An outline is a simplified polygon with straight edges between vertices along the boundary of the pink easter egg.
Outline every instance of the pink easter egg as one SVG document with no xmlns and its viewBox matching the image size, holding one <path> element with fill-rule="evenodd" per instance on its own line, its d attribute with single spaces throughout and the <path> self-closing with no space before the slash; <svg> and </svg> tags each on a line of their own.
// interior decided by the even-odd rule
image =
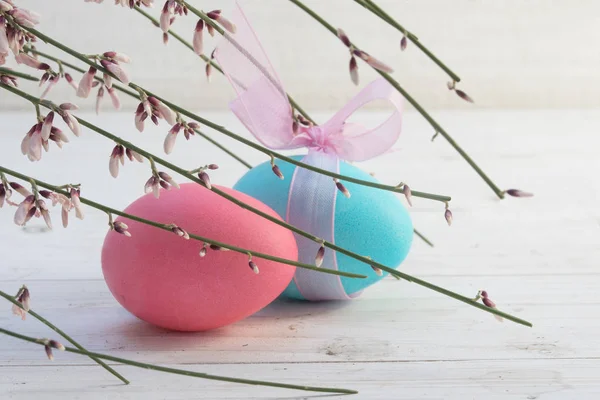
<svg viewBox="0 0 600 400">
<path fill-rule="evenodd" d="M 106 236 L 102 252 L 102 268 L 107 285 L 114 296 L 123 307 L 139 318 L 157 326 L 180 331 L 203 331 L 227 325 L 253 314 L 273 301 L 289 285 L 296 267 L 254 257 L 260 272 L 256 275 L 249 266 L 248 255 L 232 251 L 208 250 L 204 257 L 198 256 L 203 243 L 192 239 L 186 240 L 171 232 L 119 217 L 129 226 L 130 238 L 111 230 Z M 136 216 L 166 224 L 174 223 L 190 233 L 243 248 L 297 261 L 297 246 L 293 235 L 290 231 L 260 217 L 226 200 L 198 184 L 189 183 L 171 191 L 161 190 L 159 200 L 148 194 L 129 205 L 125 212 Z M 278 219 L 277 213 L 258 200 L 232 189 L 215 186 L 230 195 Z"/>
</svg>

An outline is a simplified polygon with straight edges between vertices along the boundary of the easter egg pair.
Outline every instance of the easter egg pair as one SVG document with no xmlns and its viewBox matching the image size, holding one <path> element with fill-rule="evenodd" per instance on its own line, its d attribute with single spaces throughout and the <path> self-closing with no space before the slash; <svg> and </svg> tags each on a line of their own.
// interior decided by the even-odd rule
<svg viewBox="0 0 600 400">
<path fill-rule="evenodd" d="M 107 234 L 102 251 L 102 268 L 107 285 L 117 301 L 130 312 L 145 321 L 164 328 L 183 331 L 203 331 L 231 324 L 258 311 L 280 296 L 295 299 L 304 299 L 294 278 L 296 267 L 256 257 L 252 259 L 255 269 L 249 267 L 249 256 L 238 252 L 207 248 L 197 240 L 184 240 L 176 235 L 126 218 L 118 218 L 129 226 L 130 237 L 111 231 Z M 171 223 L 185 228 L 187 232 L 249 250 L 295 261 L 298 257 L 298 247 L 291 231 L 238 206 L 198 184 L 188 182 L 178 190 L 161 190 L 158 200 L 148 194 L 133 202 L 124 212 L 161 223 Z M 385 265 L 396 267 L 406 258 L 411 245 L 414 230 L 408 213 L 395 194 L 351 183 L 344 183 L 352 196 L 348 199 L 339 191 L 335 200 L 333 240 L 336 245 L 362 255 L 368 255 L 374 260 Z M 217 187 L 222 191 L 278 219 L 285 220 L 288 210 L 291 179 L 280 180 L 272 171 L 268 162 L 249 170 L 232 188 Z M 338 270 L 366 275 L 366 279 L 339 277 L 343 289 L 351 298 L 384 277 L 375 273 L 363 263 L 340 253 L 336 255 Z M 340 174 L 375 183 L 375 178 L 355 167 L 340 161 Z M 278 166 L 285 177 L 292 177 L 296 166 L 282 161 Z M 198 256 L 201 249 L 206 253 L 204 257 Z"/>
</svg>

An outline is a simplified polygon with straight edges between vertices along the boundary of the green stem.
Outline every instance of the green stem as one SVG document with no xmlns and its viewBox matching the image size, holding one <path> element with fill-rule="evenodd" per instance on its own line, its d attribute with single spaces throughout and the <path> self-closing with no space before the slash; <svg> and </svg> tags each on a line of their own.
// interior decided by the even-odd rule
<svg viewBox="0 0 600 400">
<path fill-rule="evenodd" d="M 307 391 L 328 393 L 351 394 L 357 394 L 358 392 L 354 390 L 335 388 L 316 387 L 255 380 L 229 377 L 209 374 L 173 368 L 138 362 L 122 358 L 94 352 L 90 352 L 79 349 L 69 347 L 65 347 L 65 351 L 90 357 L 94 357 L 135 367 L 180 375 L 212 380 L 251 385 L 264 386 Z M 0 327 L 0 333 L 25 341 L 39 345 L 44 345 L 42 339 L 26 336 Z"/>
<path fill-rule="evenodd" d="M 416 229 L 414 229 L 414 234 L 424 241 L 427 244 L 431 247 L 434 247 L 434 244 L 429 240 L 421 233 Z"/>
<path fill-rule="evenodd" d="M 267 155 L 270 158 L 274 157 L 303 168 L 344 181 L 398 193 L 403 193 L 402 187 L 386 185 L 354 178 L 318 168 L 273 151 L 240 136 L 211 121 L 203 118 L 157 95 L 134 83 L 129 83 L 129 87 L 139 91 L 140 90 L 151 96 L 155 97 L 173 110 L 232 138 Z M 22 27 L 43 41 L 67 53 L 102 72 L 111 76 L 118 80 L 118 78 L 100 65 L 89 59 L 84 55 L 74 50 L 51 38 L 31 27 Z M 412 196 L 417 197 L 425 198 L 446 203 L 452 199 L 448 196 L 439 195 L 412 190 Z"/>
<path fill-rule="evenodd" d="M 500 199 L 504 198 L 504 194 L 473 160 L 454 140 L 426 111 L 421 105 L 388 74 L 374 68 L 377 72 L 405 97 L 408 102 L 425 118 L 435 131 L 440 133 L 448 142 L 465 160 L 489 186 Z M 316 20 L 334 35 L 337 37 L 337 30 L 330 24 L 299 0 L 289 0 L 300 8 Z M 352 44 L 355 48 L 359 47 Z"/>
<path fill-rule="evenodd" d="M 395 28 L 408 38 L 413 43 L 428 57 L 436 64 L 447 74 L 448 74 L 453 81 L 460 82 L 460 77 L 456 74 L 440 60 L 428 49 L 420 42 L 417 36 L 407 30 L 394 19 L 373 1 L 371 0 L 354 0 L 354 1 L 367 9 Z"/>
<path fill-rule="evenodd" d="M 0 66 L 0 75 L 6 75 L 21 78 L 27 80 L 34 81 L 38 82 L 39 80 L 37 77 L 7 68 L 3 67 Z"/>
<path fill-rule="evenodd" d="M 63 331 L 37 313 L 30 309 L 26 312 L 30 315 L 35 318 L 68 341 L 73 345 L 80 350 L 87 351 L 87 350 Z M 97 357 L 90 356 L 91 359 L 113 375 L 122 381 L 126 385 L 130 383 L 129 381 Z M 22 309 L 24 309 L 22 305 L 11 296 L 8 294 L 0 290 L 0 296 L 4 298 Z"/>
<path fill-rule="evenodd" d="M 235 204 L 276 224 L 284 227 L 316 243 L 322 244 L 326 247 L 364 263 L 370 266 L 374 266 L 396 277 L 412 282 L 490 313 L 494 314 L 523 325 L 532 326 L 529 322 L 476 302 L 472 299 L 394 269 L 374 261 L 367 256 L 361 256 L 351 251 L 317 237 L 247 204 L 213 186 L 210 190 Z M 162 165 L 194 182 L 204 186 L 203 182 L 183 169 L 156 156 L 108 132 L 76 116 L 80 124 L 138 153 L 147 158 L 153 158 L 156 163 Z M 17 89 L 0 83 L 1 87 L 32 102 L 36 101 L 45 107 L 57 110 L 57 106 L 46 100 L 41 100 Z"/>
<path fill-rule="evenodd" d="M 273 261 L 319 272 L 352 278 L 367 278 L 367 276 L 363 275 L 317 267 L 313 265 L 306 264 L 295 261 L 273 256 L 263 253 L 256 252 L 248 249 L 242 248 L 197 235 L 188 232 L 191 239 L 211 244 L 240 253 L 245 254 L 251 253 L 255 257 Z M 171 228 L 170 224 L 165 224 L 149 220 L 112 208 L 82 197 L 79 198 L 81 202 L 91 207 L 105 212 L 110 215 L 113 214 L 160 229 L 171 232 Z M 7 174 L 23 180 L 30 181 L 40 186 L 48 189 L 54 192 L 69 196 L 69 193 L 63 190 L 58 186 L 47 183 L 33 178 L 2 166 L 0 166 L 0 171 Z"/>
</svg>

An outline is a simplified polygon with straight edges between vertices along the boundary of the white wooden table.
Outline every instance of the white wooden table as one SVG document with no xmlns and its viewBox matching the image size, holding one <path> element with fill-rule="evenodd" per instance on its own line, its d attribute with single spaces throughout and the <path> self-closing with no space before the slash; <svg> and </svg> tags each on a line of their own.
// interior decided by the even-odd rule
<svg viewBox="0 0 600 400">
<path fill-rule="evenodd" d="M 0 289 L 14 293 L 22 283 L 30 286 L 34 309 L 63 329 L 90 350 L 138 360 L 223 375 L 357 389 L 363 399 L 595 399 L 600 397 L 599 273 L 600 263 L 600 160 L 598 156 L 600 111 L 480 111 L 459 113 L 435 112 L 440 121 L 502 188 L 518 187 L 535 193 L 535 198 L 498 200 L 441 137 L 430 143 L 432 131 L 417 114 L 408 113 L 398 151 L 362 165 L 385 183 L 408 182 L 413 189 L 452 195 L 453 227 L 445 226 L 442 204 L 416 198 L 412 213 L 416 226 L 437 245 L 432 249 L 417 239 L 402 270 L 470 296 L 485 288 L 501 309 L 532 321 L 534 328 L 496 322 L 492 316 L 412 284 L 388 279 L 366 291 L 358 300 L 341 304 L 276 303 L 244 321 L 210 332 L 190 334 L 159 330 L 131 316 L 115 302 L 102 279 L 99 257 L 107 220 L 103 214 L 87 209 L 86 220 L 42 234 L 39 220 L 22 229 L 12 224 L 14 209 L 0 208 Z M 117 365 L 116 369 L 133 382 L 127 387 L 85 357 L 61 353 L 50 363 L 40 347 L 3 336 L 0 342 L 0 399 L 170 399 L 311 398 L 311 393 L 237 385 L 169 375 Z M 147 165 L 126 165 L 117 181 L 108 175 L 108 158 L 113 144 L 87 131 L 58 152 L 54 147 L 40 163 L 30 164 L 19 154 L 20 139 L 34 122 L 31 114 L 0 114 L 0 163 L 54 183 L 82 182 L 84 196 L 121 208 L 140 195 L 149 173 Z M 188 142 L 180 141 L 169 158 L 190 169 L 214 161 L 223 167 L 212 175 L 214 181 L 231 186 L 245 170 L 198 138 Z M 148 129 L 143 135 L 134 130 L 130 113 L 88 117 L 131 141 L 159 152 L 167 128 Z M 50 331 L 30 317 L 24 322 L 12 316 L 7 302 L 0 313 L 0 326 L 36 337 L 52 336 Z M 241 133 L 240 125 L 225 113 L 209 116 Z M 225 139 L 254 164 L 265 159 Z M 374 120 L 373 114 L 362 114 L 359 119 Z"/>
</svg>

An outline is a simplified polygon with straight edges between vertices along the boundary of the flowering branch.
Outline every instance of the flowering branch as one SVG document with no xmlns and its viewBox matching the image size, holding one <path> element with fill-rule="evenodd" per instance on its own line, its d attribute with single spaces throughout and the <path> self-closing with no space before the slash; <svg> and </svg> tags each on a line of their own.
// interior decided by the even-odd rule
<svg viewBox="0 0 600 400">
<path fill-rule="evenodd" d="M 203 118 L 159 96 L 132 82 L 127 85 L 140 92 L 157 99 L 173 110 L 234 139 L 267 155 L 271 158 L 276 158 L 306 169 L 337 179 L 361 185 L 399 193 L 403 193 L 403 185 L 391 186 L 354 178 L 315 167 L 273 151 L 240 136 L 209 120 Z M 118 79 L 116 76 L 102 66 L 98 65 L 83 54 L 76 51 L 51 38 L 31 27 L 22 26 L 22 28 L 49 44 L 69 54 L 105 74 Z M 412 191 L 412 196 L 425 198 L 446 203 L 452 199 L 448 196 L 445 196 L 416 191 Z"/>
<path fill-rule="evenodd" d="M 500 311 L 496 309 L 488 308 L 467 297 L 430 283 L 374 261 L 370 257 L 359 255 L 351 251 L 326 241 L 253 207 L 212 186 L 209 190 L 241 207 L 262 217 L 276 224 L 284 227 L 314 242 L 364 263 L 375 269 L 375 267 L 394 276 L 417 284 L 493 314 L 523 325 L 531 326 L 531 323 Z M 149 159 L 153 159 L 156 163 L 164 166 L 191 180 L 208 188 L 205 181 L 197 178 L 185 170 L 156 156 L 86 121 L 75 116 L 68 115 L 82 125 Z M 61 108 L 46 100 L 42 100 L 12 87 L 0 83 L 0 87 L 20 96 L 32 102 L 54 110 L 58 112 Z M 449 210 L 445 209 L 447 215 Z"/>
<path fill-rule="evenodd" d="M 500 199 L 504 198 L 504 193 L 483 171 L 473 160 L 454 140 L 427 112 L 407 91 L 384 70 L 378 66 L 370 64 L 374 69 L 405 97 L 408 102 L 426 119 L 436 132 L 443 136 L 452 147 L 457 151 L 488 185 L 496 194 Z M 299 0 L 289 0 L 300 8 L 316 20 L 338 38 L 338 30 L 304 4 Z M 348 47 L 364 55 L 365 53 L 359 49 L 352 43 L 346 37 L 343 41 Z"/>
<path fill-rule="evenodd" d="M 222 34 L 225 32 L 204 13 L 194 8 L 194 7 L 186 3 L 186 7 L 193 13 L 199 16 L 207 24 L 211 25 L 211 28 Z M 301 106 L 287 93 L 287 97 L 292 107 L 312 123 L 316 123 Z M 208 64 L 210 65 L 210 68 L 207 64 L 207 79 L 210 75 L 210 69 L 214 68 L 223 75 L 223 71 L 214 60 L 201 53 L 199 57 Z M 164 33 L 172 36 L 190 50 L 196 52 L 193 45 L 188 42 L 170 28 Z M 160 27 L 159 21 L 139 7 L 135 6 L 134 9 L 153 23 L 156 27 Z"/>
<path fill-rule="evenodd" d="M 401 47 L 403 50 L 406 46 L 406 39 L 410 40 L 413 43 L 428 57 L 443 70 L 447 73 L 452 80 L 456 82 L 460 82 L 460 77 L 456 74 L 440 60 L 420 42 L 417 36 L 407 30 L 382 9 L 372 0 L 353 0 L 362 6 L 402 33 L 404 35 L 401 42 Z"/>
<path fill-rule="evenodd" d="M 316 392 L 347 394 L 357 394 L 358 392 L 354 390 L 335 388 L 330 388 L 288 384 L 266 381 L 236 378 L 209 374 L 180 369 L 159 366 L 153 364 L 143 363 L 95 352 L 91 352 L 80 349 L 62 346 L 59 342 L 46 339 L 40 339 L 23 335 L 0 327 L 0 333 L 25 341 L 47 347 L 51 347 L 68 352 L 111 361 L 135 367 L 180 375 L 212 380 L 260 386 L 265 386 Z"/>
<path fill-rule="evenodd" d="M 87 350 L 63 331 L 37 313 L 28 307 L 28 301 L 17 301 L 14 296 L 12 296 L 0 290 L 0 296 L 13 303 L 13 308 L 18 307 L 22 312 L 27 313 L 38 320 L 52 330 L 64 338 L 80 350 L 87 351 Z M 90 356 L 90 358 L 120 380 L 126 385 L 130 383 L 129 381 L 97 357 Z"/>
<path fill-rule="evenodd" d="M 112 221 L 112 214 L 116 215 L 160 229 L 173 232 L 188 239 L 196 240 L 223 249 L 225 249 L 244 254 L 251 254 L 256 257 L 298 267 L 331 274 L 352 278 L 359 278 L 363 279 L 368 277 L 364 275 L 322 268 L 307 264 L 245 249 L 197 235 L 189 233 L 178 227 L 171 224 L 165 224 L 145 219 L 138 216 L 123 212 L 82 197 L 78 197 L 80 202 L 98 210 L 106 212 L 110 216 L 109 224 L 111 228 L 119 233 L 125 233 L 127 230 L 127 226 L 123 227 Z M 53 185 L 33 178 L 2 166 L 0 166 L 0 172 L 32 183 L 50 190 L 57 194 L 69 197 L 69 193 L 60 186 Z"/>
<path fill-rule="evenodd" d="M 58 63 L 63 66 L 81 73 L 86 73 L 86 70 L 68 62 L 43 52 L 31 46 L 25 46 L 24 51 L 40 56 Z M 232 151 L 217 141 L 213 139 L 198 129 L 193 129 L 197 134 L 202 137 L 239 162 L 247 168 L 252 168 L 251 164 L 250 164 Z M 113 82 L 112 87 L 117 90 L 134 98 L 139 99 L 140 95 L 136 92 Z M 94 77 L 98 81 L 102 81 L 102 77 Z"/>
</svg>

